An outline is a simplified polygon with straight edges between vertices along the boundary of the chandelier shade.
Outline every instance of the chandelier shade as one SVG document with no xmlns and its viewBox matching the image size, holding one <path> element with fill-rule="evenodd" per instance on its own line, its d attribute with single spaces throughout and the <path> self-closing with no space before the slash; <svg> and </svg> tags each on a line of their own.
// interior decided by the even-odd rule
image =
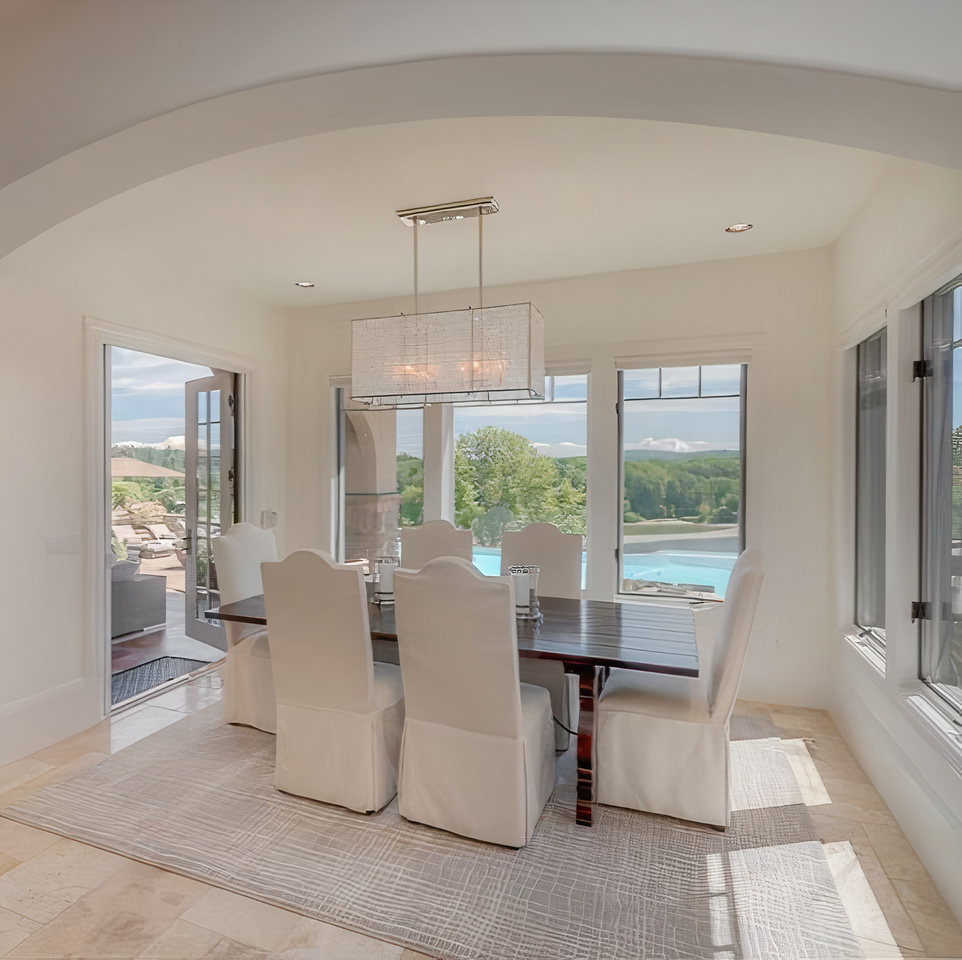
<svg viewBox="0 0 962 960">
<path fill-rule="evenodd" d="M 370 406 L 421 406 L 432 403 L 457 402 L 490 403 L 544 399 L 544 320 L 535 306 L 527 302 L 514 304 L 352 321 L 352 399 Z"/>
</svg>

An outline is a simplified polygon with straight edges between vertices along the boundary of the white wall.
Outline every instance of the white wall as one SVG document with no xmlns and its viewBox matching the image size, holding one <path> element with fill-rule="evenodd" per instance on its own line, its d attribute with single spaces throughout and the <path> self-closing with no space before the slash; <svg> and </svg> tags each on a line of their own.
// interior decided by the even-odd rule
<svg viewBox="0 0 962 960">
<path fill-rule="evenodd" d="M 962 753 L 910 704 L 909 695 L 925 693 L 918 679 L 918 627 L 910 620 L 910 601 L 918 599 L 918 385 L 912 383 L 911 361 L 918 358 L 917 302 L 962 271 L 962 175 L 955 171 L 897 162 L 886 174 L 875 197 L 835 244 L 837 357 L 835 365 L 840 402 L 836 425 L 837 564 L 839 571 L 833 652 L 835 681 L 832 712 L 842 732 L 955 913 L 962 919 Z M 854 373 L 853 345 L 887 323 L 889 331 L 888 409 L 886 666 L 883 674 L 843 637 L 853 631 Z"/>
<path fill-rule="evenodd" d="M 767 576 L 741 695 L 766 701 L 827 708 L 830 702 L 829 651 L 833 639 L 832 486 L 831 260 L 826 250 L 583 277 L 485 291 L 486 303 L 534 300 L 545 317 L 547 360 L 593 360 L 593 376 L 615 376 L 615 358 L 634 357 L 654 364 L 751 357 L 748 394 L 747 477 L 747 540 L 763 552 Z M 327 429 L 331 419 L 329 376 L 350 373 L 350 318 L 410 312 L 410 297 L 395 300 L 291 311 L 290 420 L 287 503 L 298 524 L 288 537 L 291 547 L 331 545 L 330 509 L 335 452 Z M 477 291 L 421 296 L 421 310 L 466 306 Z M 617 459 L 613 430 L 602 430 L 599 418 L 615 416 L 612 408 L 593 411 L 589 427 L 610 438 L 610 480 L 614 484 Z"/>
<path fill-rule="evenodd" d="M 246 501 L 255 520 L 262 508 L 279 510 L 283 539 L 284 493 L 278 465 L 285 459 L 283 370 L 286 345 L 283 313 L 237 301 L 225 291 L 214 289 L 201 277 L 169 274 L 151 250 L 132 251 L 85 234 L 77 223 L 67 223 L 0 261 L 0 313 L 4 333 L 0 364 L 0 442 L 6 455 L 0 485 L 5 510 L 0 583 L 0 606 L 4 611 L 0 640 L 0 765 L 91 725 L 103 716 L 105 642 L 90 630 L 92 536 L 84 527 L 100 491 L 88 488 L 85 466 L 89 439 L 85 415 L 88 393 L 101 387 L 86 382 L 84 316 L 184 341 L 201 349 L 244 357 L 250 370 L 249 415 L 250 460 Z"/>
</svg>

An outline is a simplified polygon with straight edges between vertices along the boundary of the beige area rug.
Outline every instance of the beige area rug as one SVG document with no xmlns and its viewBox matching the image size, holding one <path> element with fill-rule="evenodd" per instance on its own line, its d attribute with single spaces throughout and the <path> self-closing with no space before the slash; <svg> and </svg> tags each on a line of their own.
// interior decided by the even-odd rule
<svg viewBox="0 0 962 960">
<path fill-rule="evenodd" d="M 68 781 L 56 783 L 3 811 L 5 816 L 326 921 L 440 957 L 462 960 L 638 960 L 642 958 L 830 958 L 860 956 L 821 844 L 817 840 L 788 759 L 776 738 L 733 741 L 733 820 L 726 833 L 652 815 L 600 806 L 592 829 L 575 825 L 573 749 L 559 761 L 559 784 L 528 846 L 518 852 L 468 840 L 401 819 L 395 803 L 369 817 L 279 792 L 272 787 L 275 738 L 254 729 L 223 725 L 217 704 L 135 744 Z"/>
</svg>

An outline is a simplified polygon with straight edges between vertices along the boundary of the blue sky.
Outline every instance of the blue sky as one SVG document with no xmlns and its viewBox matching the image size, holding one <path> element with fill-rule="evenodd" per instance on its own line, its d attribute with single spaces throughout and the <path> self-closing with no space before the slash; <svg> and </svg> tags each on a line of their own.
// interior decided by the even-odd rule
<svg viewBox="0 0 962 960">
<path fill-rule="evenodd" d="M 737 396 L 695 400 L 687 399 L 645 400 L 626 403 L 624 436 L 626 444 L 636 443 L 649 438 L 659 439 L 674 438 L 689 442 L 708 443 L 713 449 L 739 449 L 739 401 Z M 552 445 L 565 442 L 585 446 L 587 439 L 585 403 L 556 402 L 541 404 L 512 404 L 455 408 L 455 434 L 460 435 L 487 425 L 496 425 L 520 434 L 532 442 Z M 421 457 L 421 410 L 398 411 L 398 450 Z"/>
<path fill-rule="evenodd" d="M 185 431 L 185 382 L 211 375 L 211 368 L 111 346 L 111 399 L 112 443 L 131 441 L 150 443 L 161 442 L 169 437 L 183 435 Z"/>
</svg>

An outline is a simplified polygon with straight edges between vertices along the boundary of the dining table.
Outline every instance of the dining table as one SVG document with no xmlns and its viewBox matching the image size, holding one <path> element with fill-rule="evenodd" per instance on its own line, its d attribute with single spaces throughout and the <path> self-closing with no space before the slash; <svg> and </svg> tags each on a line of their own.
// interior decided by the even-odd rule
<svg viewBox="0 0 962 960">
<path fill-rule="evenodd" d="M 560 661 L 566 673 L 577 675 L 580 709 L 577 732 L 577 778 L 576 823 L 591 826 L 596 788 L 598 705 L 603 683 L 610 669 L 615 668 L 697 678 L 699 666 L 695 641 L 694 616 L 691 605 L 541 597 L 540 601 L 541 619 L 517 621 L 518 656 Z M 206 619 L 268 625 L 263 594 L 216 607 L 206 612 Z M 373 603 L 373 586 L 368 583 L 371 638 L 397 642 L 393 603 Z"/>
</svg>

